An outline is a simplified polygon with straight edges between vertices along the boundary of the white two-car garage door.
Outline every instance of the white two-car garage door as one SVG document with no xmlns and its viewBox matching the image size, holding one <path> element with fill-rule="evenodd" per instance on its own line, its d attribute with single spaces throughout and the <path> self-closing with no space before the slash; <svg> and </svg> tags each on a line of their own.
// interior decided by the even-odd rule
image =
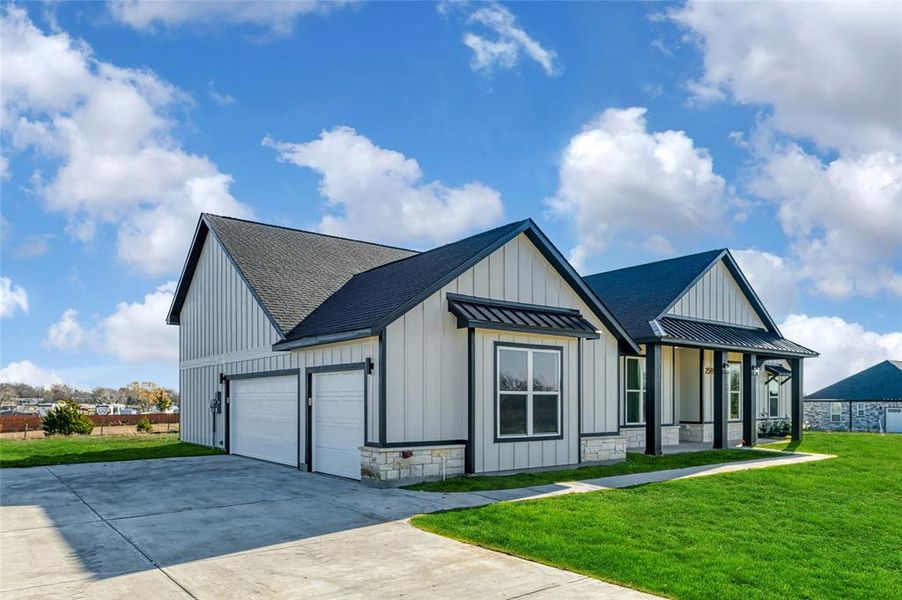
<svg viewBox="0 0 902 600">
<path fill-rule="evenodd" d="M 235 379 L 229 382 L 229 418 L 230 422 L 229 451 L 235 454 L 298 467 L 299 414 L 298 387 L 298 374 Z"/>
<path fill-rule="evenodd" d="M 312 379 L 312 431 L 313 471 L 360 480 L 360 447 L 364 445 L 364 370 L 350 370 L 314 373 Z"/>
</svg>

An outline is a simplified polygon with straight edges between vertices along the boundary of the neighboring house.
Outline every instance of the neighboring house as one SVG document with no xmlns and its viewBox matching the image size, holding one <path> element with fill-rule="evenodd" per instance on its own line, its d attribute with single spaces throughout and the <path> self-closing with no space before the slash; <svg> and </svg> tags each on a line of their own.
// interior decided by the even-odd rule
<svg viewBox="0 0 902 600">
<path fill-rule="evenodd" d="M 595 274 L 583 278 L 641 347 L 642 355 L 621 357 L 619 398 L 620 428 L 630 447 L 645 446 L 647 450 L 685 442 L 713 442 L 716 448 L 739 441 L 755 445 L 760 420 L 791 420 L 793 395 L 800 397 L 801 372 L 802 359 L 818 354 L 784 338 L 728 250 L 722 249 Z M 653 412 L 647 406 L 648 392 L 654 392 Z M 648 432 L 661 434 L 654 439 L 647 439 Z M 795 406 L 801 414 L 801 401 Z"/>
<path fill-rule="evenodd" d="M 902 432 L 902 361 L 886 360 L 837 382 L 805 397 L 805 421 L 811 429 L 846 431 Z"/>
<path fill-rule="evenodd" d="M 623 363 L 644 354 L 634 338 L 531 220 L 512 223 L 423 253 L 207 214 L 201 216 L 167 321 L 180 326 L 181 439 L 222 448 L 228 452 L 355 479 L 397 481 L 449 475 L 547 467 L 621 459 L 629 442 L 621 397 Z M 753 350 L 757 367 L 763 359 L 788 359 L 799 374 L 802 358 L 813 353 L 781 338 L 775 326 L 720 326 L 752 333 L 748 345 L 706 342 L 715 352 Z M 649 452 L 660 452 L 661 420 L 647 423 Z M 660 373 L 664 341 L 641 339 Z M 641 393 L 647 415 L 661 406 L 661 394 Z M 649 390 L 659 389 L 661 378 L 648 371 Z M 720 397 L 733 398 L 725 385 Z M 793 404 L 801 415 L 800 394 Z"/>
</svg>

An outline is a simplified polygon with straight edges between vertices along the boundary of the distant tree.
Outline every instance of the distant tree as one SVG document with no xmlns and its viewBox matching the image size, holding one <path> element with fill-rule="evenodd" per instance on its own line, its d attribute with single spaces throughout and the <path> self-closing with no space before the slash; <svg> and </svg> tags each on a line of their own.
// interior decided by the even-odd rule
<svg viewBox="0 0 902 600">
<path fill-rule="evenodd" d="M 173 401 L 170 394 L 165 388 L 157 387 L 150 393 L 155 406 L 159 412 L 165 412 L 171 408 L 173 404 Z"/>
<path fill-rule="evenodd" d="M 78 403 L 67 399 L 57 406 L 51 409 L 48 413 L 42 420 L 42 427 L 46 435 L 52 435 L 59 434 L 63 435 L 80 434 L 90 434 L 94 426 L 93 422 L 85 415 L 81 413 Z"/>
</svg>

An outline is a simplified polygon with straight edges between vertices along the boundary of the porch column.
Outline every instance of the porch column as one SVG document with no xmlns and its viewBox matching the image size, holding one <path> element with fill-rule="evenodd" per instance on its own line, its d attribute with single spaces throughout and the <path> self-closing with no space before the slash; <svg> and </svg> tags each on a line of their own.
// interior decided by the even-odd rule
<svg viewBox="0 0 902 600">
<path fill-rule="evenodd" d="M 803 359 L 799 358 L 792 358 L 788 360 L 792 373 L 791 380 L 791 419 L 792 441 L 801 441 L 803 436 L 802 432 L 803 418 Z"/>
<path fill-rule="evenodd" d="M 743 445 L 749 447 L 755 446 L 757 442 L 757 390 L 755 385 L 757 378 L 757 359 L 754 353 L 744 353 L 742 360 L 742 397 Z"/>
<path fill-rule="evenodd" d="M 662 369 L 661 344 L 646 344 L 646 380 L 645 401 L 646 441 L 645 454 L 652 455 L 662 455 L 661 427 L 662 389 L 661 373 Z"/>
<path fill-rule="evenodd" d="M 713 401 L 714 439 L 713 448 L 722 449 L 728 446 L 728 389 L 725 383 L 725 376 L 724 367 L 726 355 L 723 351 L 715 350 L 713 354 Z"/>
</svg>

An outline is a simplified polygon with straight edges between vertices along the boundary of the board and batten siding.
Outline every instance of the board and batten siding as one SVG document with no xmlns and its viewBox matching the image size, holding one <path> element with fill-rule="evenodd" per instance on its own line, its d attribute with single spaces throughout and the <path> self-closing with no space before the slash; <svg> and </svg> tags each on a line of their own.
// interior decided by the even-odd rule
<svg viewBox="0 0 902 600">
<path fill-rule="evenodd" d="M 759 328 L 767 328 L 722 260 L 720 260 L 710 269 L 667 311 L 667 315 Z"/>
<path fill-rule="evenodd" d="M 674 366 L 675 361 L 674 346 L 661 346 L 662 371 L 661 375 L 662 393 L 662 399 L 661 422 L 663 426 L 669 426 L 674 424 L 675 415 L 674 398 L 675 380 L 676 376 Z M 634 426 L 639 424 L 633 423 L 626 423 L 626 356 L 621 356 L 619 360 L 620 378 L 618 394 L 620 409 L 620 426 Z M 645 361 L 645 345 L 641 343 L 640 348 L 642 354 L 639 358 Z"/>
<path fill-rule="evenodd" d="M 600 339 L 584 341 L 582 432 L 615 432 L 617 428 L 617 341 L 570 286 L 525 235 L 520 234 L 386 327 L 386 366 L 387 441 L 391 443 L 465 439 L 467 435 L 467 331 L 457 327 L 456 318 L 448 312 L 446 293 L 452 293 L 517 302 L 578 309 L 601 333 Z M 493 369 L 494 357 L 482 354 L 482 360 L 491 360 L 493 365 L 479 365 L 486 369 Z M 565 423 L 566 430 L 575 432 L 575 428 Z M 563 459 L 569 460 L 574 457 L 557 454 Z M 548 442 L 527 442 L 539 446 Z M 575 357 L 571 363 L 575 371 Z M 481 335 L 491 334 L 480 330 Z"/>
<path fill-rule="evenodd" d="M 182 440 L 203 445 L 222 447 L 224 443 L 225 410 L 216 416 L 215 440 L 213 436 L 213 418 L 208 405 L 216 392 L 225 392 L 225 385 L 220 383 L 219 373 L 227 375 L 276 371 L 286 369 L 300 369 L 300 399 L 306 398 L 306 379 L 304 370 L 309 367 L 362 362 L 369 357 L 374 363 L 373 373 L 367 377 L 367 442 L 377 438 L 379 357 L 379 339 L 374 337 L 289 352 L 272 352 L 271 345 L 280 338 L 274 327 L 253 296 L 243 279 L 211 233 L 207 237 L 181 311 L 179 328 L 180 366 L 179 387 L 181 399 L 180 412 L 180 435 Z M 300 447 L 305 448 L 305 411 L 301 410 Z"/>
</svg>

